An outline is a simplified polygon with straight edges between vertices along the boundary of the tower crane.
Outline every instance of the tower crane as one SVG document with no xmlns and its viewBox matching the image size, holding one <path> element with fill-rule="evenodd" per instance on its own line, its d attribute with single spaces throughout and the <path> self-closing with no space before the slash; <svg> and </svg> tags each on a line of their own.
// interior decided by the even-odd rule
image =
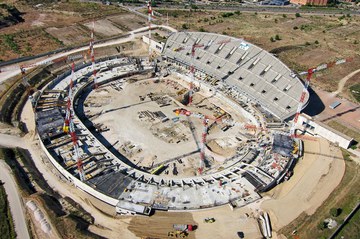
<svg viewBox="0 0 360 239">
<path fill-rule="evenodd" d="M 200 162 L 198 170 L 199 174 L 202 174 L 205 164 L 205 155 L 206 139 L 208 132 L 208 128 L 210 120 L 214 121 L 215 122 L 225 123 L 234 125 L 238 125 L 244 129 L 248 130 L 253 129 L 255 129 L 260 128 L 255 125 L 240 123 L 225 119 L 221 118 L 223 117 L 215 118 L 204 115 L 200 113 L 194 113 L 188 110 L 182 108 L 180 109 L 175 109 L 174 111 L 177 116 L 180 115 L 184 115 L 188 117 L 193 117 L 198 118 L 202 120 L 203 128 L 201 144 L 200 151 Z"/>
<path fill-rule="evenodd" d="M 151 57 L 151 21 L 153 16 L 154 16 L 151 5 L 151 1 L 150 0 L 147 2 L 148 14 L 148 21 L 149 33 L 148 31 L 149 45 L 148 47 L 149 61 Z"/>
<path fill-rule="evenodd" d="M 193 89 L 194 88 L 195 74 L 194 60 L 196 48 L 201 48 L 205 46 L 202 44 L 198 44 L 196 40 L 194 40 L 194 42 L 191 46 L 187 47 L 183 47 L 175 48 L 174 51 L 178 52 L 186 49 L 190 49 L 191 47 L 191 59 L 190 72 L 191 78 L 189 86 L 189 93 L 188 97 L 189 97 L 188 103 L 189 107 L 192 103 Z"/>
<path fill-rule="evenodd" d="M 311 68 L 306 71 L 298 73 L 300 74 L 298 75 L 307 75 L 302 93 L 301 94 L 297 111 L 293 120 L 292 125 L 290 130 L 290 134 L 292 138 L 297 138 L 295 130 L 298 119 L 301 111 L 304 105 L 305 98 L 310 82 L 312 75 L 317 72 L 323 70 L 330 68 L 337 65 L 352 61 L 352 58 L 347 58 L 345 59 L 341 59 L 336 61 L 323 64 L 318 66 L 314 68 Z"/>
<path fill-rule="evenodd" d="M 83 169 L 83 164 L 79 153 L 78 138 L 76 134 L 73 118 L 71 107 L 72 95 L 73 86 L 73 82 L 75 75 L 74 70 L 75 72 L 75 64 L 73 61 L 72 67 L 72 71 L 70 79 L 70 83 L 69 86 L 67 103 L 66 114 L 64 121 L 63 131 L 64 133 L 68 133 L 70 134 L 73 145 L 75 160 L 76 162 L 79 175 L 81 181 L 83 181 L 86 179 L 84 170 Z"/>
<path fill-rule="evenodd" d="M 94 33 L 95 23 L 93 20 L 93 24 L 91 33 L 91 37 L 90 41 L 89 50 L 91 58 L 92 65 L 93 77 L 94 83 L 93 88 L 96 89 L 98 88 L 98 84 L 96 76 L 95 62 L 94 44 Z"/>
<path fill-rule="evenodd" d="M 69 128 L 71 117 L 71 110 L 72 92 L 74 76 L 75 63 L 73 62 L 72 66 L 72 70 L 71 74 L 69 87 L 68 94 L 67 103 L 66 114 L 64 122 L 63 131 L 64 133 L 68 133 L 69 132 Z"/>
</svg>

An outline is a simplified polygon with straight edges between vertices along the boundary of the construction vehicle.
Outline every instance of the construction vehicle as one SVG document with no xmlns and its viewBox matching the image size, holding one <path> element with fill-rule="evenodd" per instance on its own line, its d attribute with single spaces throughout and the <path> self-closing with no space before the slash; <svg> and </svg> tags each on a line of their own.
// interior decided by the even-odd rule
<svg viewBox="0 0 360 239">
<path fill-rule="evenodd" d="M 204 219 L 205 224 L 206 223 L 214 223 L 216 221 L 215 218 L 208 218 L 210 217 Z"/>
<path fill-rule="evenodd" d="M 193 231 L 194 229 L 193 225 L 189 224 L 173 224 L 173 228 L 178 231 Z"/>
<path fill-rule="evenodd" d="M 179 231 L 172 231 L 168 232 L 168 237 L 174 238 L 172 237 L 179 238 L 184 238 L 188 237 L 188 233 L 187 232 Z"/>
</svg>

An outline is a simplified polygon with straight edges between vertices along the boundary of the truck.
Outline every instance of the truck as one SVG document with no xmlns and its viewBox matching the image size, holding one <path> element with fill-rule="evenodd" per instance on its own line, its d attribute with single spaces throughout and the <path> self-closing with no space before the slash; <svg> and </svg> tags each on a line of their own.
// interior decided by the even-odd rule
<svg viewBox="0 0 360 239">
<path fill-rule="evenodd" d="M 177 231 L 193 231 L 193 225 L 189 224 L 173 224 L 173 228 Z"/>
</svg>

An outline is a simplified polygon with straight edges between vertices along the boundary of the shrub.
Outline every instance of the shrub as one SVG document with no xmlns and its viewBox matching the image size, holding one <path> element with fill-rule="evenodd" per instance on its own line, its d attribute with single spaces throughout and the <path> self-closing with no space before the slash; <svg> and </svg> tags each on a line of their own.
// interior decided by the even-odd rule
<svg viewBox="0 0 360 239">
<path fill-rule="evenodd" d="M 189 28 L 185 22 L 183 25 L 182 23 L 182 28 L 185 29 L 189 29 Z"/>
<path fill-rule="evenodd" d="M 293 30 L 297 30 L 298 28 L 299 27 L 295 26 L 294 25 Z"/>
<path fill-rule="evenodd" d="M 281 40 L 280 36 L 278 34 L 275 36 L 275 40 Z"/>
<path fill-rule="evenodd" d="M 318 224 L 318 229 L 323 230 L 327 228 L 327 223 L 323 221 Z"/>
<path fill-rule="evenodd" d="M 319 41 L 317 40 L 316 39 L 315 44 L 319 44 Z"/>
<path fill-rule="evenodd" d="M 300 13 L 296 13 L 295 16 L 297 17 L 301 17 Z"/>
<path fill-rule="evenodd" d="M 331 216 L 336 217 L 340 215 L 342 211 L 342 209 L 340 208 L 331 208 L 329 212 Z"/>
<path fill-rule="evenodd" d="M 230 17 L 234 15 L 234 13 L 230 12 L 226 12 L 224 13 L 223 13 L 220 15 L 224 18 Z"/>
<path fill-rule="evenodd" d="M 287 18 L 287 15 L 285 14 L 281 15 L 284 17 L 282 18 Z"/>
<path fill-rule="evenodd" d="M 275 42 L 276 41 L 272 36 L 270 39 L 271 42 Z"/>
</svg>

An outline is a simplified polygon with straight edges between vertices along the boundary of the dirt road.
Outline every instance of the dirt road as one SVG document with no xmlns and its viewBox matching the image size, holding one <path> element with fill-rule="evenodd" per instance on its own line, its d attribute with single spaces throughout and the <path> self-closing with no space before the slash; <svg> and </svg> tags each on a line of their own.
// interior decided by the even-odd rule
<svg viewBox="0 0 360 239">
<path fill-rule="evenodd" d="M 8 196 L 8 199 L 10 206 L 11 213 L 14 221 L 16 234 L 17 234 L 17 238 L 26 239 L 30 238 L 25 218 L 25 213 L 20 194 L 19 194 L 16 183 L 11 175 L 11 171 L 10 169 L 3 160 L 0 160 L 0 179 L 4 184 L 5 189 Z M 1 134 L 0 139 L 3 139 Z M 0 145 L 2 145 L 2 142 L 0 142 Z"/>
<path fill-rule="evenodd" d="M 360 72 L 360 69 L 359 69 L 357 70 L 356 70 L 352 72 L 346 76 L 341 79 L 338 84 L 338 89 L 332 94 L 336 95 L 342 92 L 345 84 L 346 84 L 347 80 L 348 80 L 358 73 Z"/>
<path fill-rule="evenodd" d="M 341 151 L 337 148 L 330 146 L 328 141 L 320 139 L 317 141 L 305 141 L 305 153 L 303 158 L 297 164 L 295 168 L 294 175 L 290 180 L 280 185 L 271 191 L 273 199 L 266 200 L 261 204 L 262 209 L 270 212 L 273 228 L 277 230 L 288 224 L 299 216 L 303 212 L 312 215 L 316 210 L 331 193 L 340 182 L 345 172 L 345 163 L 342 157 Z"/>
</svg>

